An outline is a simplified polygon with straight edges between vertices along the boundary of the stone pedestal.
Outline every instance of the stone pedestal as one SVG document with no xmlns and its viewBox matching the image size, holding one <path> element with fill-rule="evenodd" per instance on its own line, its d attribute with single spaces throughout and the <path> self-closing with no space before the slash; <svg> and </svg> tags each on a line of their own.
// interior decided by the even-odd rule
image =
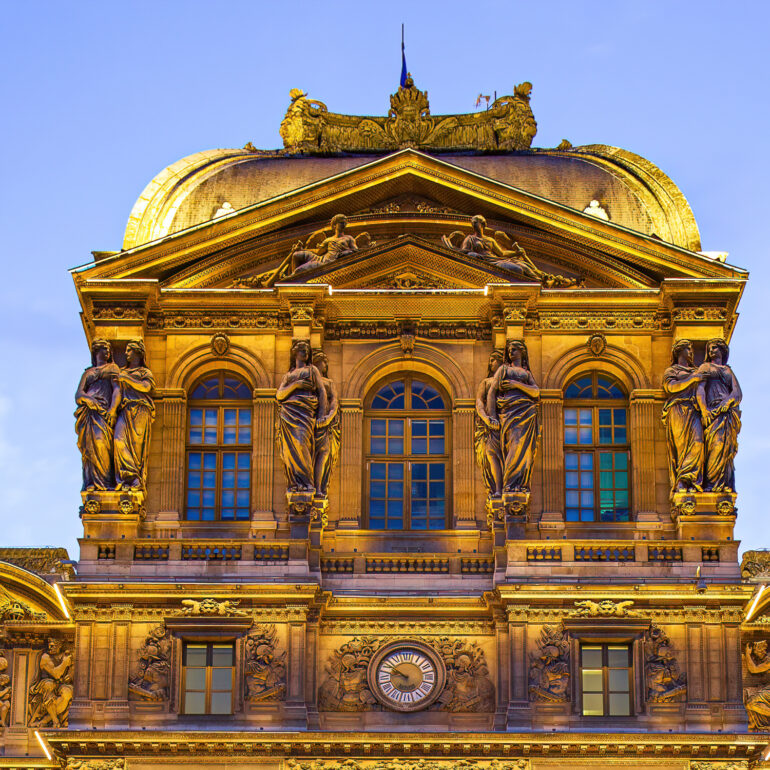
<svg viewBox="0 0 770 770">
<path fill-rule="evenodd" d="M 309 535 L 310 524 L 315 493 L 314 491 L 291 492 L 287 491 L 286 495 L 289 525 L 290 529 L 290 536 L 292 540 L 307 540 Z"/>
<path fill-rule="evenodd" d="M 130 540 L 137 537 L 140 522 L 144 520 L 145 514 L 144 503 L 145 495 L 144 491 L 90 491 L 81 493 L 83 503 L 80 514 L 83 522 L 85 538 L 100 539 Z"/>
<path fill-rule="evenodd" d="M 681 492 L 672 494 L 672 517 L 677 526 L 677 538 L 683 540 L 732 540 L 736 514 L 736 494 L 732 492 L 702 492 L 698 493 Z"/>
<path fill-rule="evenodd" d="M 502 547 L 507 540 L 524 539 L 530 496 L 529 492 L 506 492 L 499 498 L 488 497 L 486 506 L 488 526 L 493 536 L 494 547 Z"/>
</svg>

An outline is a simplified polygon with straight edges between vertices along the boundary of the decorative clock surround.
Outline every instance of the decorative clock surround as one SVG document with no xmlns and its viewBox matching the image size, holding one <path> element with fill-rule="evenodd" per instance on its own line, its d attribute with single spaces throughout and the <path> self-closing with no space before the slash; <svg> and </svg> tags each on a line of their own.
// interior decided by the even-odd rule
<svg viewBox="0 0 770 770">
<path fill-rule="evenodd" d="M 378 651 L 371 659 L 367 673 L 370 690 L 380 703 L 388 709 L 406 712 L 422 710 L 430 706 L 442 692 L 446 681 L 446 670 L 443 660 L 431 647 L 423 643 L 407 639 L 388 644 Z"/>
</svg>

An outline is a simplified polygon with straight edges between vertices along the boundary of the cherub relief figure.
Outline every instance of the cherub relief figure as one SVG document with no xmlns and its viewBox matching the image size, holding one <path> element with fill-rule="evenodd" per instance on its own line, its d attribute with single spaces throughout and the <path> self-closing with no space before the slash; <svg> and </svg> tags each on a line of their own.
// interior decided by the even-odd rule
<svg viewBox="0 0 770 770">
<path fill-rule="evenodd" d="M 487 376 L 479 385 L 476 397 L 476 410 L 474 442 L 477 463 L 480 467 L 488 495 L 493 498 L 498 498 L 502 495 L 503 479 L 503 459 L 500 441 L 500 425 L 498 420 L 491 417 L 487 410 L 487 401 L 489 393 L 495 378 L 495 374 L 503 362 L 504 356 L 503 352 L 499 350 L 493 350 L 490 355 Z"/>
<path fill-rule="evenodd" d="M 744 700 L 749 722 L 749 729 L 753 731 L 765 731 L 770 730 L 770 682 L 766 679 L 759 687 L 747 688 L 744 693 Z M 753 675 L 767 674 L 770 670 L 770 658 L 768 654 L 768 643 L 764 640 L 756 642 L 750 642 L 746 645 L 745 656 L 747 671 Z"/>
<path fill-rule="evenodd" d="M 28 723 L 30 727 L 67 727 L 69 707 L 74 693 L 72 682 L 73 655 L 71 651 L 63 649 L 61 642 L 49 637 L 47 644 L 47 649 L 40 657 L 38 680 L 29 688 L 28 709 Z"/>
<path fill-rule="evenodd" d="M 507 340 L 504 361 L 495 373 L 487 395 L 486 411 L 492 425 L 499 424 L 501 450 L 503 461 L 503 492 L 528 492 L 539 435 L 538 405 L 540 397 L 540 390 L 530 371 L 526 346 L 521 340 Z"/>
<path fill-rule="evenodd" d="M 578 286 L 581 282 L 576 279 L 545 273 L 536 266 L 521 247 L 502 231 L 496 231 L 492 237 L 485 234 L 486 221 L 483 216 L 477 215 L 471 218 L 473 233 L 466 235 L 460 231 L 454 231 L 448 236 L 441 237 L 444 245 L 452 250 L 459 251 L 487 262 L 497 267 L 517 275 L 522 279 L 540 283 L 547 288 Z"/>
<path fill-rule="evenodd" d="M 483 650 L 475 643 L 469 643 L 464 640 L 442 637 L 432 642 L 432 646 L 441 654 L 446 666 L 447 676 L 446 684 L 433 709 L 454 712 L 484 712 L 493 711 L 495 706 L 495 689 L 491 679 Z"/>
<path fill-rule="evenodd" d="M 742 391 L 732 370 L 727 364 L 730 349 L 723 338 L 716 338 L 707 341 L 705 361 L 698 370 L 703 378 L 698 387 L 696 397 L 702 416 L 705 447 L 704 491 L 716 492 L 735 491 L 734 470 L 734 460 L 738 447 L 738 436 L 741 426 L 740 403 L 742 399 Z"/>
<path fill-rule="evenodd" d="M 113 458 L 114 431 L 120 394 L 117 378 L 120 369 L 113 361 L 110 341 L 96 337 L 91 344 L 91 366 L 83 372 L 76 394 L 75 428 L 78 437 L 77 444 L 82 456 L 83 491 L 115 489 Z"/>
</svg>

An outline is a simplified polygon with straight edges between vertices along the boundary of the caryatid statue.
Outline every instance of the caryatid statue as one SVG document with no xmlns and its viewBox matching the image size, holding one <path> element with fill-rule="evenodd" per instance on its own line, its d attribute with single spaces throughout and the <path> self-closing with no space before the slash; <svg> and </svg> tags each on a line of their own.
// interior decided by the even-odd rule
<svg viewBox="0 0 770 770">
<path fill-rule="evenodd" d="M 705 447 L 704 492 L 735 492 L 734 469 L 734 460 L 738 447 L 738 436 L 741 426 L 740 403 L 742 399 L 741 389 L 732 370 L 727 364 L 729 349 L 725 339 L 715 338 L 707 341 L 705 361 L 698 369 L 703 378 L 697 389 L 697 400 L 702 416 Z"/>
<path fill-rule="evenodd" d="M 140 340 L 130 340 L 126 348 L 126 366 L 120 369 L 116 379 L 120 389 L 118 413 L 115 425 L 114 450 L 116 489 L 145 491 L 150 443 L 151 428 L 155 413 L 153 397 L 155 382 L 151 371 L 146 365 L 146 356 L 144 343 Z"/>
<path fill-rule="evenodd" d="M 111 490 L 115 487 L 113 454 L 114 430 L 120 394 L 117 378 L 119 369 L 113 361 L 111 345 L 107 339 L 95 338 L 91 346 L 92 365 L 83 372 L 75 397 L 77 407 L 75 413 L 76 420 L 77 444 L 82 456 L 83 482 L 82 491 Z"/>
<path fill-rule="evenodd" d="M 322 383 L 326 393 L 326 413 L 316 421 L 314 476 L 316 493 L 318 497 L 326 497 L 331 476 L 339 455 L 340 439 L 340 427 L 339 404 L 336 387 L 333 381 L 327 377 L 328 371 L 328 358 L 322 350 L 314 350 L 312 356 L 312 362 L 321 374 Z"/>
<path fill-rule="evenodd" d="M 503 460 L 500 439 L 500 425 L 498 420 L 491 418 L 487 411 L 487 401 L 490 389 L 494 380 L 494 375 L 503 362 L 504 356 L 503 352 L 499 350 L 493 350 L 490 355 L 488 366 L 488 375 L 479 385 L 476 397 L 476 413 L 474 437 L 474 443 L 477 463 L 481 469 L 488 496 L 494 498 L 498 498 L 502 495 L 503 481 Z"/>
<path fill-rule="evenodd" d="M 278 434 L 279 449 L 284 465 L 289 493 L 303 492 L 316 494 L 317 490 L 315 481 L 316 445 L 316 431 L 319 423 L 328 413 L 328 397 L 322 374 L 312 362 L 311 346 L 308 340 L 298 338 L 292 343 L 290 369 L 284 376 L 276 394 L 279 407 Z"/>
<path fill-rule="evenodd" d="M 662 413 L 662 417 L 666 432 L 669 460 L 669 471 L 672 493 L 683 492 L 701 492 L 703 487 L 704 451 L 703 425 L 696 392 L 704 380 L 704 374 L 693 365 L 693 347 L 690 340 L 680 339 L 672 346 L 672 365 L 664 371 L 662 386 L 667 397 Z"/>
<path fill-rule="evenodd" d="M 494 375 L 487 397 L 487 413 L 492 425 L 499 421 L 501 450 L 503 461 L 503 492 L 530 492 L 530 482 L 539 436 L 538 404 L 540 397 L 540 390 L 530 371 L 526 346 L 522 340 L 507 340 L 504 361 Z"/>
</svg>

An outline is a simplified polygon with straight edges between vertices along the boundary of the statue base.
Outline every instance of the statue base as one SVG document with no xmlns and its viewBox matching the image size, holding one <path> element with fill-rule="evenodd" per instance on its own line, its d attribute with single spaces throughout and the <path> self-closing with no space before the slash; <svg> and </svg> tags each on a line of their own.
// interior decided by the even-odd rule
<svg viewBox="0 0 770 770">
<path fill-rule="evenodd" d="M 737 496 L 734 492 L 676 492 L 671 497 L 671 515 L 677 526 L 677 537 L 681 540 L 716 540 L 723 541 L 732 539 L 737 510 L 735 504 Z"/>
<path fill-rule="evenodd" d="M 495 546 L 501 546 L 508 540 L 524 538 L 530 497 L 530 492 L 506 492 L 500 497 L 488 497 L 487 502 L 487 523 L 492 533 Z"/>
<path fill-rule="evenodd" d="M 287 503 L 288 518 L 290 530 L 290 536 L 292 540 L 306 540 L 309 535 L 309 528 L 311 519 L 313 503 L 315 496 L 315 491 L 307 491 L 297 492 L 287 491 L 286 495 Z"/>
<path fill-rule="evenodd" d="M 145 495 L 144 491 L 135 490 L 117 491 L 81 491 L 82 503 L 80 514 L 84 528 L 84 537 L 94 539 L 135 539 L 138 534 L 139 524 L 144 520 L 146 513 L 144 506 Z"/>
</svg>

